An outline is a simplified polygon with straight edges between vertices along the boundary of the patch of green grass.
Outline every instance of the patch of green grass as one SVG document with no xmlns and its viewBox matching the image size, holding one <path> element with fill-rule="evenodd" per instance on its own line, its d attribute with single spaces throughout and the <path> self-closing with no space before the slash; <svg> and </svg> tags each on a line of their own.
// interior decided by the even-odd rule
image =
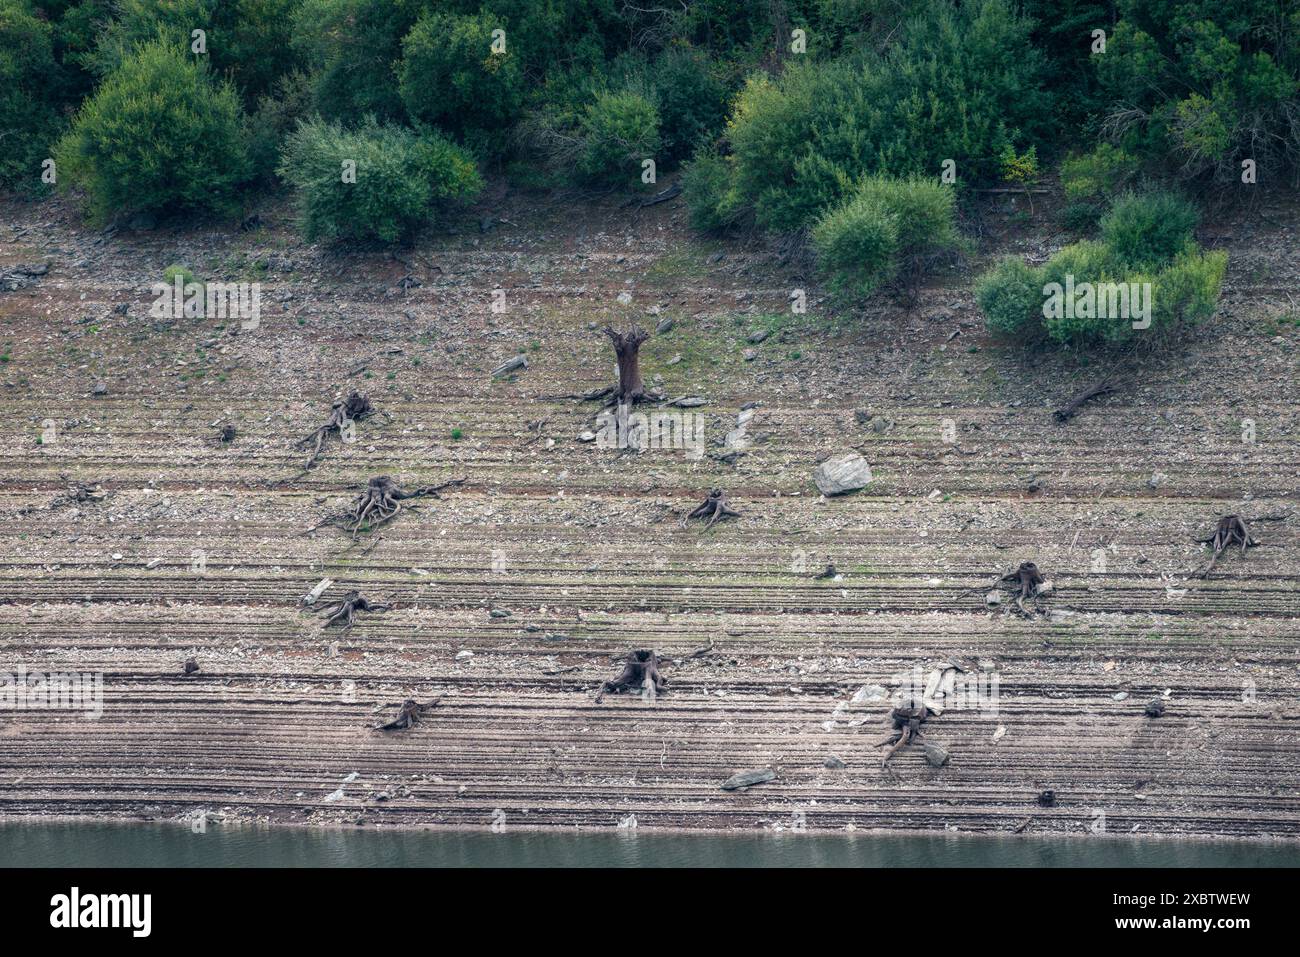
<svg viewBox="0 0 1300 957">
<path fill-rule="evenodd" d="M 458 428 L 453 428 L 450 433 L 451 440 L 459 441 L 463 437 L 463 433 L 462 429 Z"/>
</svg>

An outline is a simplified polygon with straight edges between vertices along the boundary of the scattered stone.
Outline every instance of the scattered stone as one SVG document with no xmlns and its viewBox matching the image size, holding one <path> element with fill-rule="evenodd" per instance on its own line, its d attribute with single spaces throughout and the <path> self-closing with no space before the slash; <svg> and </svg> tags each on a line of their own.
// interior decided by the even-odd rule
<svg viewBox="0 0 1300 957">
<path fill-rule="evenodd" d="M 673 327 L 675 321 L 673 317 L 669 316 L 660 320 L 656 327 L 656 332 L 659 334 L 664 334 L 670 331 Z"/>
<path fill-rule="evenodd" d="M 925 758 L 928 764 L 932 767 L 938 768 L 947 764 L 950 758 L 949 752 L 945 749 L 938 745 L 932 744 L 926 744 L 924 747 Z"/>
<path fill-rule="evenodd" d="M 814 470 L 813 479 L 821 493 L 828 496 L 843 494 L 863 488 L 872 481 L 870 466 L 860 454 L 848 453 L 826 460 Z"/>
<path fill-rule="evenodd" d="M 875 685 L 867 685 L 859 689 L 853 696 L 851 700 L 851 704 L 856 705 L 883 700 L 887 697 L 887 690 L 881 686 Z"/>
<path fill-rule="evenodd" d="M 845 762 L 836 755 L 832 754 L 825 759 L 824 766 L 829 769 L 842 769 L 847 766 Z"/>
<path fill-rule="evenodd" d="M 1160 698 L 1155 698 L 1146 705 L 1145 712 L 1146 716 L 1153 718 L 1158 718 L 1162 717 L 1166 709 L 1166 703 Z"/>
<path fill-rule="evenodd" d="M 775 780 L 776 774 L 772 769 L 757 769 L 737 773 L 730 778 L 721 785 L 722 790 L 736 790 Z"/>
<path fill-rule="evenodd" d="M 757 330 L 748 336 L 748 342 L 755 345 L 762 343 L 771 335 L 770 330 Z"/>
<path fill-rule="evenodd" d="M 101 382 L 98 382 L 93 385 L 91 392 L 92 396 L 101 397 L 108 394 L 108 389 L 105 383 Z"/>
<path fill-rule="evenodd" d="M 1056 796 L 1054 790 L 1047 789 L 1040 792 L 1037 798 L 1038 804 L 1043 807 L 1052 807 L 1056 806 Z"/>
<path fill-rule="evenodd" d="M 490 375 L 495 378 L 513 371 L 528 368 L 528 361 L 525 355 L 520 354 L 496 367 Z"/>
</svg>

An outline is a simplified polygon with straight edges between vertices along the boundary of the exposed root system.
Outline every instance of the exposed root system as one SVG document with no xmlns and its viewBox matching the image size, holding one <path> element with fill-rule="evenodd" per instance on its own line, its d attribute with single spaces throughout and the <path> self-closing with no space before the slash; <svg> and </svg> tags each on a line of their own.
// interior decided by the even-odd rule
<svg viewBox="0 0 1300 957">
<path fill-rule="evenodd" d="M 359 591 L 351 590 L 345 594 L 341 600 L 321 610 L 325 618 L 324 627 L 328 628 L 333 625 L 341 623 L 345 629 L 351 627 L 354 622 L 356 612 L 360 611 L 375 612 L 381 612 L 389 610 L 390 606 L 386 604 L 372 603 L 362 596 Z"/>
<path fill-rule="evenodd" d="M 424 713 L 433 709 L 439 701 L 435 700 L 427 705 L 421 705 L 413 699 L 407 699 L 402 705 L 396 718 L 390 722 L 377 726 L 374 730 L 403 730 L 408 729 L 419 723 Z"/>
<path fill-rule="evenodd" d="M 350 532 L 354 539 L 361 530 L 369 531 L 395 517 L 402 509 L 402 501 L 420 497 L 440 498 L 440 491 L 465 483 L 465 478 L 454 479 L 436 486 L 424 486 L 409 490 L 402 489 L 388 476 L 379 476 L 369 480 L 365 489 L 358 497 L 349 511 L 342 514 L 328 517 L 307 532 L 314 531 L 326 525 L 334 524 Z"/>
<path fill-rule="evenodd" d="M 596 703 L 600 703 L 606 693 L 619 693 L 631 689 L 644 689 L 651 697 L 665 690 L 667 681 L 659 672 L 660 660 L 654 650 L 634 650 L 629 654 L 622 673 L 614 679 L 603 683 L 595 698 Z"/>
<path fill-rule="evenodd" d="M 1240 546 L 1241 556 L 1245 556 L 1247 548 L 1258 545 L 1244 519 L 1240 515 L 1232 514 L 1221 517 L 1213 534 L 1196 540 L 1199 542 L 1212 544 L 1213 554 L 1210 561 L 1199 577 L 1207 578 L 1224 551 L 1233 546 Z"/>
<path fill-rule="evenodd" d="M 305 463 L 304 468 L 311 468 L 320 455 L 325 440 L 331 433 L 336 434 L 343 440 L 348 430 L 352 428 L 352 423 L 370 417 L 375 412 L 369 399 L 353 390 L 345 400 L 334 402 L 328 420 L 295 446 L 301 448 L 312 447 L 312 451 Z"/>
<path fill-rule="evenodd" d="M 726 493 L 721 488 L 714 488 L 708 494 L 704 502 L 685 517 L 682 522 L 683 527 L 692 519 L 705 519 L 705 529 L 712 527 L 715 523 L 728 517 L 740 517 L 741 513 L 730 507 Z"/>
</svg>

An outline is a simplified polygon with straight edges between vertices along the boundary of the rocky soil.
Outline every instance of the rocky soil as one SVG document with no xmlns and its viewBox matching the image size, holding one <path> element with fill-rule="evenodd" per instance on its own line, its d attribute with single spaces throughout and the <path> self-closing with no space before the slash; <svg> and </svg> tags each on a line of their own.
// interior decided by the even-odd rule
<svg viewBox="0 0 1300 957">
<path fill-rule="evenodd" d="M 969 292 L 972 275 L 994 254 L 1011 250 L 1039 261 L 1065 241 L 1041 201 L 1030 218 L 1006 198 L 989 206 L 979 256 L 937 277 L 911 312 L 887 300 L 839 314 L 799 268 L 764 248 L 692 238 L 679 200 L 640 210 L 614 200 L 576 204 L 498 192 L 492 201 L 400 253 L 302 245 L 289 208 L 271 203 L 250 232 L 219 225 L 93 231 L 65 204 L 0 204 L 0 670 L 102 672 L 103 716 L 0 708 L 0 815 L 236 819 L 377 825 L 544 826 L 865 829 L 873 828 L 1300 837 L 1300 516 L 1255 525 L 1261 545 L 1197 578 L 1219 515 L 1287 516 L 1300 496 L 1300 427 L 1296 405 L 1300 203 L 1277 196 L 1203 226 L 1201 242 L 1230 250 L 1229 282 L 1216 321 L 1063 427 L 1050 412 L 1097 372 L 1080 357 L 990 340 Z M 562 397 L 610 385 L 615 359 L 601 327 L 637 321 L 656 332 L 641 350 L 647 387 L 705 401 L 705 453 L 605 449 L 591 440 L 599 405 Z M 997 688 L 996 707 L 950 708 L 924 728 L 950 759 L 936 768 L 919 745 L 880 763 L 891 693 L 904 677 L 949 661 Z M 150 318 L 151 287 L 175 263 L 202 279 L 262 283 L 261 327 L 243 332 L 236 321 Z M 313 528 L 381 474 L 408 488 L 465 478 L 439 497 L 415 500 L 373 534 Z M 367 394 L 380 414 L 356 424 L 355 442 L 330 437 L 314 469 L 296 447 L 353 388 Z M 670 658 L 664 694 L 594 696 L 632 648 Z M 856 451 L 869 464 L 873 481 L 855 494 L 822 497 L 812 479 L 819 462 Z M 1053 587 L 1024 613 L 990 581 L 1022 560 L 1034 560 Z M 390 608 L 326 630 L 318 610 L 353 589 Z M 705 530 L 680 520 L 717 485 L 741 514 Z M 375 732 L 409 698 L 438 704 L 408 731 Z M 733 774 L 771 769 L 773 779 L 723 791 Z M 334 582 L 311 610 L 300 599 L 325 578 Z M 790 313 L 791 291 L 804 288 L 808 314 Z M 108 494 L 62 498 L 73 481 Z M 491 376 L 519 354 L 528 366 Z"/>
</svg>

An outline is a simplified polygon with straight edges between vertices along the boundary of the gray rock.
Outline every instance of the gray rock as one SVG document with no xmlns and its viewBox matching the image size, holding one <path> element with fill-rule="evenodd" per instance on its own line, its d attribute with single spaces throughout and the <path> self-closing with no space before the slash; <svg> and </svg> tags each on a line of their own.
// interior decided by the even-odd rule
<svg viewBox="0 0 1300 957">
<path fill-rule="evenodd" d="M 924 748 L 925 758 L 928 764 L 933 767 L 938 768 L 943 766 L 948 763 L 950 756 L 949 752 L 940 746 L 933 744 L 926 744 Z"/>
<path fill-rule="evenodd" d="M 836 755 L 832 754 L 825 759 L 824 766 L 829 769 L 842 769 L 846 767 L 846 763 Z"/>
<path fill-rule="evenodd" d="M 777 777 L 772 769 L 755 769 L 735 774 L 721 785 L 722 790 L 734 790 L 772 781 Z"/>
<path fill-rule="evenodd" d="M 494 369 L 491 374 L 494 378 L 515 370 L 528 368 L 528 361 L 526 356 L 521 354 L 503 363 Z"/>
<path fill-rule="evenodd" d="M 770 335 L 770 330 L 758 330 L 748 335 L 748 342 L 752 344 L 759 344 L 766 340 Z"/>
<path fill-rule="evenodd" d="M 745 362 L 751 362 L 757 359 L 759 354 L 757 350 L 751 348 L 743 350 L 742 357 Z"/>
<path fill-rule="evenodd" d="M 821 494 L 829 496 L 842 494 L 863 488 L 871 482 L 872 476 L 869 465 L 861 455 L 856 453 L 849 453 L 826 460 L 814 470 L 813 478 Z"/>
<path fill-rule="evenodd" d="M 92 396 L 102 396 L 107 395 L 108 391 L 106 384 L 99 382 L 93 385 L 91 392 Z"/>
<path fill-rule="evenodd" d="M 659 334 L 664 334 L 670 331 L 674 325 L 674 318 L 670 316 L 662 319 L 658 324 L 655 331 Z"/>
</svg>

